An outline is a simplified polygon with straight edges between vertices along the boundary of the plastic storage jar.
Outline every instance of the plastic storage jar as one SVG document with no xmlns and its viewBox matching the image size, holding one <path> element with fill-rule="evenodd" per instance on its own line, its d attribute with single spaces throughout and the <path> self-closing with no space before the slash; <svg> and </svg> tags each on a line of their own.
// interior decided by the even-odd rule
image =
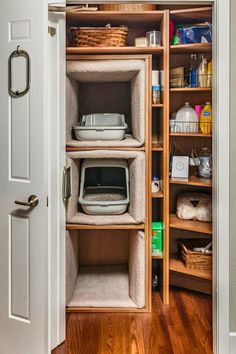
<svg viewBox="0 0 236 354">
<path fill-rule="evenodd" d="M 159 31 L 150 31 L 146 33 L 147 41 L 148 46 L 153 47 L 160 46 L 161 44 L 161 32 Z"/>
</svg>

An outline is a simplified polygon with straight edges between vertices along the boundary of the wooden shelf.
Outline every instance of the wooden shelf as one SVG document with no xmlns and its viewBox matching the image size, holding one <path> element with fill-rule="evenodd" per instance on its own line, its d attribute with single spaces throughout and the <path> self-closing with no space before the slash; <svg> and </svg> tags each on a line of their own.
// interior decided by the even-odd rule
<svg viewBox="0 0 236 354">
<path fill-rule="evenodd" d="M 189 275 L 190 276 L 204 279 L 211 280 L 212 280 L 212 272 L 208 270 L 201 270 L 191 269 L 187 269 L 182 261 L 176 256 L 171 256 L 170 259 L 170 271 L 172 271 Z"/>
<path fill-rule="evenodd" d="M 163 52 L 163 46 L 155 47 L 143 47 L 127 46 L 125 47 L 67 47 L 66 50 L 66 54 L 69 55 L 74 55 L 93 54 L 144 54 L 161 55 Z"/>
<path fill-rule="evenodd" d="M 163 259 L 163 255 L 152 255 L 152 259 L 154 260 Z"/>
<path fill-rule="evenodd" d="M 152 107 L 155 108 L 161 108 L 165 106 L 162 104 L 152 104 Z"/>
<path fill-rule="evenodd" d="M 67 12 L 67 21 L 70 25 L 77 26 L 103 26 L 108 23 L 112 23 L 112 26 L 119 25 L 126 25 L 130 28 L 135 27 L 156 27 L 162 20 L 164 15 L 164 11 L 143 11 L 137 12 L 123 11 L 125 12 L 117 11 L 80 11 L 76 12 Z"/>
<path fill-rule="evenodd" d="M 200 23 L 207 22 L 212 22 L 212 8 L 208 6 L 209 7 L 205 7 L 191 8 L 185 9 L 171 10 L 170 12 L 171 18 L 174 22 L 176 24 L 182 24 L 197 23 L 202 22 Z"/>
<path fill-rule="evenodd" d="M 212 134 L 208 134 L 196 133 L 170 133 L 170 136 L 179 137 L 190 137 L 205 138 L 211 138 L 212 136 Z"/>
<path fill-rule="evenodd" d="M 83 151 L 100 150 L 114 150 L 131 151 L 145 151 L 145 147 L 108 147 L 104 146 L 82 147 L 78 147 L 66 146 L 66 150 L 67 152 L 74 151 Z"/>
<path fill-rule="evenodd" d="M 155 199 L 159 198 L 163 198 L 164 196 L 163 192 L 161 191 L 160 191 L 156 193 L 152 193 L 152 198 L 157 198 Z"/>
<path fill-rule="evenodd" d="M 176 215 L 171 213 L 170 216 L 170 228 L 179 229 L 195 232 L 207 234 L 211 235 L 212 233 L 212 223 L 208 222 L 203 222 L 192 220 L 185 220 L 179 219 Z"/>
<path fill-rule="evenodd" d="M 210 87 L 188 87 L 184 88 L 170 88 L 170 92 L 187 92 L 185 93 L 190 92 L 211 92 L 212 90 L 212 88 Z"/>
<path fill-rule="evenodd" d="M 143 224 L 136 224 L 120 225 L 122 224 L 116 225 L 89 225 L 75 224 L 71 224 L 67 223 L 66 226 L 66 230 L 86 230 L 84 229 L 93 230 L 118 230 L 116 229 L 124 230 L 128 229 L 129 230 L 136 229 L 140 230 L 145 228 L 145 225 Z"/>
<path fill-rule="evenodd" d="M 159 143 L 153 143 L 152 146 L 152 151 L 163 151 L 163 145 Z"/>
<path fill-rule="evenodd" d="M 170 179 L 170 183 L 173 184 L 189 185 L 203 187 L 207 187 L 211 188 L 212 186 L 212 179 L 198 177 L 193 175 L 194 176 L 189 176 L 189 178 L 187 182 L 186 181 L 182 181 L 173 179 Z"/>
<path fill-rule="evenodd" d="M 170 48 L 170 54 L 185 54 L 202 53 L 208 53 L 212 52 L 212 44 L 210 43 L 195 43 L 193 44 L 189 44 L 171 45 Z"/>
</svg>

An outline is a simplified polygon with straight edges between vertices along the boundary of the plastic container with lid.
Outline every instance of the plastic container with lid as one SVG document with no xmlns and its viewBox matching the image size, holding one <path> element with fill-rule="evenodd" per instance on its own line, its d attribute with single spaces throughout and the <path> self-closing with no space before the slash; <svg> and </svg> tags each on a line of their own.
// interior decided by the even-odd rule
<svg viewBox="0 0 236 354">
<path fill-rule="evenodd" d="M 81 168 L 80 191 L 78 201 L 85 213 L 95 215 L 115 215 L 124 213 L 128 206 L 130 200 L 129 195 L 129 173 L 127 160 L 119 160 L 115 161 L 110 159 L 85 159 L 82 164 Z"/>
<path fill-rule="evenodd" d="M 152 222 L 152 255 L 162 255 L 163 251 L 163 223 L 161 222 Z"/>
<path fill-rule="evenodd" d="M 154 31 L 150 31 L 146 33 L 148 46 L 153 47 L 160 46 L 161 44 L 161 33 L 162 32 L 158 31 L 152 30 Z"/>
<path fill-rule="evenodd" d="M 113 113 L 97 113 L 93 114 L 83 115 L 81 121 L 73 125 L 74 132 L 77 139 L 83 141 L 94 141 L 98 140 L 109 141 L 118 141 L 123 140 L 125 136 L 125 132 L 127 128 L 127 124 L 125 121 L 125 117 L 123 114 Z"/>
<path fill-rule="evenodd" d="M 190 106 L 189 102 L 185 102 L 185 105 L 179 109 L 176 115 L 176 120 L 175 131 L 178 133 L 198 133 L 199 127 L 199 120 L 197 114 L 194 109 Z"/>
</svg>

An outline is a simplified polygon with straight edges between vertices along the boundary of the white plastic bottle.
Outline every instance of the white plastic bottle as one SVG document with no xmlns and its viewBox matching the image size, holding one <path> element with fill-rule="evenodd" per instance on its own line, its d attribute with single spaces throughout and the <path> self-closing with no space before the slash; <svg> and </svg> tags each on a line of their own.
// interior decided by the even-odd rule
<svg viewBox="0 0 236 354">
<path fill-rule="evenodd" d="M 178 110 L 176 117 L 176 126 L 175 131 L 181 133 L 198 133 L 199 127 L 199 120 L 197 114 L 194 109 L 190 106 L 189 102 L 185 102 L 185 105 Z"/>
</svg>

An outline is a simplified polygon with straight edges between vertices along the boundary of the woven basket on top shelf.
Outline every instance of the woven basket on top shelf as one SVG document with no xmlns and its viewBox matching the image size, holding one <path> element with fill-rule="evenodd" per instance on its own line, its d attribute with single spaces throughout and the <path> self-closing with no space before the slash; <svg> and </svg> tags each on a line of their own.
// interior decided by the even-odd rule
<svg viewBox="0 0 236 354">
<path fill-rule="evenodd" d="M 208 270 L 212 270 L 212 254 L 208 253 L 194 252 L 191 250 L 196 247 L 206 247 L 212 240 L 209 238 L 199 238 L 193 239 L 195 238 L 191 239 L 179 239 L 177 240 L 178 244 L 178 255 L 185 265 L 187 269 Z"/>
<path fill-rule="evenodd" d="M 153 4 L 102 4 L 104 5 L 99 5 L 99 10 L 102 11 L 120 11 L 127 12 L 131 11 L 132 12 L 151 11 L 155 11 L 157 8 L 157 6 Z"/>
<path fill-rule="evenodd" d="M 124 26 L 118 27 L 87 27 L 73 28 L 71 29 L 74 41 L 74 46 L 79 47 L 124 47 L 126 44 L 126 40 L 128 32 L 128 28 Z"/>
</svg>

